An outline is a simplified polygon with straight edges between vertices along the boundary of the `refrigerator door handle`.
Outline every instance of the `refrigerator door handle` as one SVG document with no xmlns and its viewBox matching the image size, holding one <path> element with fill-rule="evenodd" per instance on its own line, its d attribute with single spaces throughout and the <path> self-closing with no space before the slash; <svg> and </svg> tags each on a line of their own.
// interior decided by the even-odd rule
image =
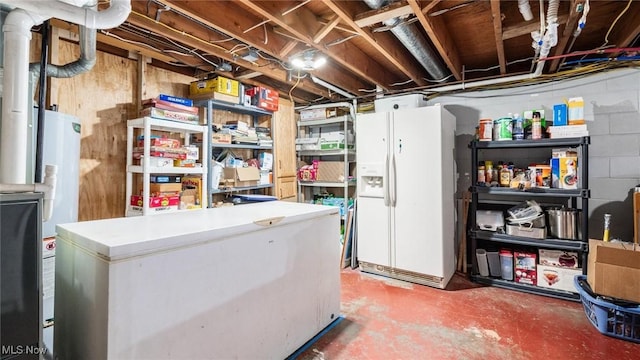
<svg viewBox="0 0 640 360">
<path fill-rule="evenodd" d="M 391 163 L 391 173 L 389 177 L 393 179 L 393 183 L 392 188 L 390 192 L 391 196 L 391 206 L 394 207 L 396 206 L 397 196 L 397 177 L 396 164 L 395 153 L 393 153 Z"/>
<path fill-rule="evenodd" d="M 385 206 L 389 206 L 390 205 L 389 196 L 389 157 L 388 153 L 385 160 L 385 169 L 383 179 L 384 204 Z"/>
</svg>

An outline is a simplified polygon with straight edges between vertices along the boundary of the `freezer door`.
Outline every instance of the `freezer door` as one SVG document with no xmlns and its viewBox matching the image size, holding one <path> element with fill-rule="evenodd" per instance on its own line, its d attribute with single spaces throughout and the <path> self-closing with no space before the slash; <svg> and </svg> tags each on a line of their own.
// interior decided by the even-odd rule
<svg viewBox="0 0 640 360">
<path fill-rule="evenodd" d="M 358 236 L 357 255 L 359 261 L 386 266 L 390 266 L 391 253 L 390 253 L 389 230 L 389 208 L 385 207 L 381 198 L 362 197 L 358 199 L 357 209 L 358 213 L 357 218 L 357 232 Z"/>
<path fill-rule="evenodd" d="M 453 214 L 444 208 L 443 197 L 452 204 L 446 207 L 452 209 L 453 203 L 452 184 L 443 184 L 443 179 L 453 182 L 453 133 L 444 132 L 440 106 L 411 109 L 395 112 L 392 119 L 393 139 L 393 147 L 391 165 L 391 198 L 395 205 L 392 211 L 394 226 L 392 230 L 392 242 L 395 250 L 394 267 L 401 269 L 440 277 L 444 276 L 443 263 L 445 254 L 442 242 L 453 244 L 449 232 L 443 231 L 445 221 L 452 224 Z"/>
<path fill-rule="evenodd" d="M 390 266 L 389 217 L 390 213 L 388 187 L 388 170 L 390 158 L 388 153 L 389 131 L 389 115 L 385 113 L 372 113 L 370 114 L 358 115 L 356 122 L 356 132 L 358 139 L 356 154 L 358 183 L 358 200 L 357 231 L 358 237 L 357 254 L 358 260 L 384 266 Z"/>
</svg>

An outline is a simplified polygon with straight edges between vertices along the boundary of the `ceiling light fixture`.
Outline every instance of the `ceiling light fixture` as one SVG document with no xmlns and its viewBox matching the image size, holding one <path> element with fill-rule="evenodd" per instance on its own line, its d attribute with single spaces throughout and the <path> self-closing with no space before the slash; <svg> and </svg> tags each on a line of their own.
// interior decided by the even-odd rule
<svg viewBox="0 0 640 360">
<path fill-rule="evenodd" d="M 296 69 L 302 70 L 309 71 L 315 70 L 323 66 L 327 61 L 325 57 L 321 55 L 316 56 L 315 52 L 311 51 L 305 51 L 304 53 L 293 56 L 290 60 L 291 65 Z"/>
</svg>

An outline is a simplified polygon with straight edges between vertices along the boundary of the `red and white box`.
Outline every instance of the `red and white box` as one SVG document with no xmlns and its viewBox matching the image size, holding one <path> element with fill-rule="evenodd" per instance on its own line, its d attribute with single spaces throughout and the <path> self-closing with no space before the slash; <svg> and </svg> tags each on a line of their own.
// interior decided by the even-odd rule
<svg viewBox="0 0 640 360">
<path fill-rule="evenodd" d="M 538 256 L 534 253 L 520 252 L 515 251 L 514 254 L 514 262 L 515 282 L 520 283 L 532 285 L 537 285 L 536 257 Z"/>
</svg>

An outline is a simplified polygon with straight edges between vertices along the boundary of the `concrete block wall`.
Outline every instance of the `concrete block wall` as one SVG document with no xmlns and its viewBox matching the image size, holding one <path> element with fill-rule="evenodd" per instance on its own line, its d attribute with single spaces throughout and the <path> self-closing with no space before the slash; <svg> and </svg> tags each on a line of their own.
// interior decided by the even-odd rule
<svg viewBox="0 0 640 360">
<path fill-rule="evenodd" d="M 459 175 L 458 194 L 470 186 L 471 153 L 467 146 L 473 137 L 480 118 L 498 118 L 528 109 L 544 109 L 550 118 L 553 105 L 562 102 L 563 98 L 582 96 L 585 102 L 585 117 L 591 138 L 589 150 L 589 186 L 591 193 L 589 204 L 589 237 L 602 238 L 604 213 L 612 213 L 611 237 L 629 241 L 633 239 L 633 217 L 632 194 L 634 187 L 640 184 L 640 69 L 618 69 L 575 79 L 555 81 L 545 84 L 500 90 L 476 91 L 437 97 L 431 100 L 430 104 L 441 103 L 457 117 L 456 134 L 456 158 Z"/>
</svg>

